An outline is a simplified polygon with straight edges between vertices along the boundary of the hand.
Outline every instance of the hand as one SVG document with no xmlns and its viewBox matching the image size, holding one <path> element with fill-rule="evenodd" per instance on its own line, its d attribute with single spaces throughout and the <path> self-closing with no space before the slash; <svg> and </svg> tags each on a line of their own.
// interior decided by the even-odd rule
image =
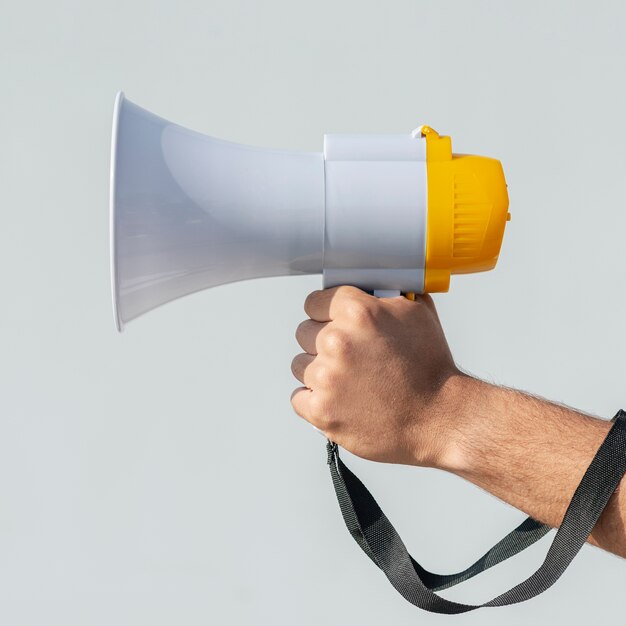
<svg viewBox="0 0 626 626">
<path fill-rule="evenodd" d="M 295 337 L 306 353 L 297 355 L 291 364 L 295 377 L 305 384 L 291 395 L 295 411 L 348 451 L 371 460 L 435 467 L 450 471 L 470 481 L 540 521 L 555 527 L 560 525 L 575 489 L 612 424 L 515 390 L 498 387 L 462 374 L 454 364 L 431 297 L 378 299 L 350 286 L 311 293 L 304 304 L 310 319 L 300 324 Z M 626 484 L 622 484 L 612 497 L 588 540 L 626 558 Z"/>
<path fill-rule="evenodd" d="M 306 386 L 295 389 L 291 399 L 295 412 L 318 428 L 330 439 L 356 455 L 375 461 L 434 466 L 442 464 L 450 434 L 454 429 L 454 414 L 459 395 L 457 382 L 465 377 L 456 367 L 449 349 L 432 300 L 429 296 L 418 296 L 414 302 L 402 297 L 379 299 L 353 287 L 340 287 L 311 293 L 306 299 L 304 308 L 310 318 L 299 325 L 296 334 L 297 341 L 305 352 L 296 356 L 292 363 L 293 374 Z"/>
</svg>

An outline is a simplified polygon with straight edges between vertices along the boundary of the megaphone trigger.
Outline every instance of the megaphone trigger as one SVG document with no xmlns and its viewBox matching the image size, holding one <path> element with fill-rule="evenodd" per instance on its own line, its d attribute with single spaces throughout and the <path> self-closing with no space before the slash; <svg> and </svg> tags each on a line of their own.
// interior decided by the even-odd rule
<svg viewBox="0 0 626 626">
<path fill-rule="evenodd" d="M 384 290 L 378 289 L 373 291 L 373 295 L 379 298 L 387 298 L 398 297 L 402 295 L 402 292 L 399 290 Z"/>
</svg>

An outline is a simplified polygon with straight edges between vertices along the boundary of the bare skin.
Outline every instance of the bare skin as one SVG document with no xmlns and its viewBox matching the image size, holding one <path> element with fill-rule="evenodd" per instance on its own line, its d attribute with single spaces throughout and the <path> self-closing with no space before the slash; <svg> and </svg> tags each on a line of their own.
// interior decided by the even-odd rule
<svg viewBox="0 0 626 626">
<path fill-rule="evenodd" d="M 425 295 L 412 302 L 402 297 L 379 299 L 351 286 L 310 293 L 304 305 L 309 319 L 300 324 L 295 335 L 304 352 L 293 359 L 292 373 L 304 386 L 294 390 L 291 401 L 296 413 L 353 454 L 374 461 L 432 467 L 452 472 L 470 481 L 543 523 L 558 528 L 576 487 L 610 427 L 610 423 L 514 390 L 494 386 L 464 374 L 455 364 L 431 298 Z M 626 478 L 612 497 L 589 539 L 592 544 L 626 558 Z"/>
</svg>

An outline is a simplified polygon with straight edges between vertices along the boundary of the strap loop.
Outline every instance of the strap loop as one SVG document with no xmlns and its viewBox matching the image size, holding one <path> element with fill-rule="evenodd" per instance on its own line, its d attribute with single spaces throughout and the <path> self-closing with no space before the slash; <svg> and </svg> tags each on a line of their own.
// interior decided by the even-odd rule
<svg viewBox="0 0 626 626">
<path fill-rule="evenodd" d="M 436 613 L 458 614 L 484 607 L 503 606 L 527 601 L 551 587 L 566 569 L 587 540 L 610 498 L 626 472 L 626 412 L 620 410 L 613 419 L 614 424 L 593 459 L 575 492 L 543 563 L 535 573 L 512 589 L 481 605 L 469 605 L 445 599 L 434 593 L 465 581 L 524 550 L 548 533 L 551 528 L 529 517 L 473 564 L 461 572 L 445 575 L 430 572 L 421 566 L 409 553 L 397 532 L 366 487 L 341 461 L 337 444 L 328 440 L 327 448 L 331 477 L 342 515 L 350 534 L 365 553 L 384 573 L 397 591 L 407 600 L 419 608 Z"/>
</svg>

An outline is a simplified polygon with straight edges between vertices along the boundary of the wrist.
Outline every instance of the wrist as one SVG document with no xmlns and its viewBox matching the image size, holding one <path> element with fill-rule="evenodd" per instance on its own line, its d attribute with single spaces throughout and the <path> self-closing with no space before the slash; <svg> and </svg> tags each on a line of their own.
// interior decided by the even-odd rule
<svg viewBox="0 0 626 626">
<path fill-rule="evenodd" d="M 438 435 L 441 445 L 432 467 L 461 475 L 470 473 L 489 446 L 494 424 L 489 419 L 489 415 L 494 416 L 499 388 L 460 372 L 448 379 L 441 389 L 438 399 L 438 418 L 442 427 Z"/>
</svg>

